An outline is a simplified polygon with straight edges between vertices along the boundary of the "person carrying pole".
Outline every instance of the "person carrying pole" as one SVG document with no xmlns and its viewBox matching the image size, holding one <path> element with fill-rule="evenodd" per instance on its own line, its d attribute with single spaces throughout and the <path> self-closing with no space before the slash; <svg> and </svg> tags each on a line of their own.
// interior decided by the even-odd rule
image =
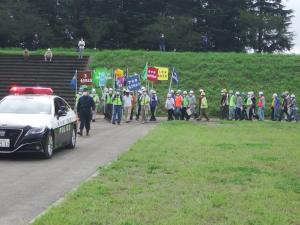
<svg viewBox="0 0 300 225">
<path fill-rule="evenodd" d="M 144 88 L 143 93 L 141 97 L 141 109 L 142 123 L 143 123 L 147 122 L 148 118 L 148 113 L 150 101 L 150 97 L 148 96 L 146 88 L 145 90 Z"/>
<path fill-rule="evenodd" d="M 201 112 L 200 116 L 198 120 L 202 120 L 202 117 L 206 118 L 207 122 L 208 121 L 210 120 L 207 114 L 208 105 L 205 92 L 203 91 L 201 94 Z"/>
</svg>

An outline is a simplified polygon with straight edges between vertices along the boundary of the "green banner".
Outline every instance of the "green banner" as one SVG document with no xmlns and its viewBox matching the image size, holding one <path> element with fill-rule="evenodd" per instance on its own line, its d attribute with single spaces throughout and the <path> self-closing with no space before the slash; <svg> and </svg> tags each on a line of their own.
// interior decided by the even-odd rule
<svg viewBox="0 0 300 225">
<path fill-rule="evenodd" d="M 102 68 L 97 68 L 94 70 L 93 71 L 92 75 L 92 79 L 94 87 L 99 87 L 100 79 L 99 81 L 100 76 L 101 76 L 105 75 L 106 79 L 110 79 L 107 77 L 109 77 L 111 72 L 109 71 L 112 71 L 104 67 Z"/>
</svg>

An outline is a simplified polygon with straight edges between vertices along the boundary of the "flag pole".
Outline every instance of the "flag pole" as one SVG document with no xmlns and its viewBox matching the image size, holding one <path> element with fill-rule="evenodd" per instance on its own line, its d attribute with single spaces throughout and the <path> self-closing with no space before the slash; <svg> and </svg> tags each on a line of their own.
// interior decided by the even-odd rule
<svg viewBox="0 0 300 225">
<path fill-rule="evenodd" d="M 115 76 L 114 69 L 112 69 L 113 77 L 113 89 L 115 92 Z"/>
<path fill-rule="evenodd" d="M 78 84 L 77 81 L 78 83 L 77 76 L 78 76 L 77 73 L 77 68 L 75 71 L 75 77 L 76 81 L 75 86 L 75 97 L 77 94 Z"/>
<path fill-rule="evenodd" d="M 169 93 L 170 93 L 172 85 L 173 76 L 174 70 L 174 66 L 173 68 L 170 80 L 169 89 Z"/>
</svg>

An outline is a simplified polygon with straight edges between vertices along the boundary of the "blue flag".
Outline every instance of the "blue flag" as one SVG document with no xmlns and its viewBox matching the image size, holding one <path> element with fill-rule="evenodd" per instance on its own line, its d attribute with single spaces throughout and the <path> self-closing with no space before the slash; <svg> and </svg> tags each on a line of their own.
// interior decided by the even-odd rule
<svg viewBox="0 0 300 225">
<path fill-rule="evenodd" d="M 141 86 L 139 75 L 135 75 L 131 76 L 128 76 L 126 81 L 127 85 L 127 88 L 131 91 L 138 90 L 142 87 Z"/>
<path fill-rule="evenodd" d="M 71 89 L 76 89 L 77 83 L 77 71 L 75 71 L 75 73 L 70 83 L 70 86 L 73 88 Z"/>
<path fill-rule="evenodd" d="M 179 80 L 178 75 L 175 69 L 176 68 L 173 68 L 172 75 L 172 83 L 178 84 Z"/>
</svg>

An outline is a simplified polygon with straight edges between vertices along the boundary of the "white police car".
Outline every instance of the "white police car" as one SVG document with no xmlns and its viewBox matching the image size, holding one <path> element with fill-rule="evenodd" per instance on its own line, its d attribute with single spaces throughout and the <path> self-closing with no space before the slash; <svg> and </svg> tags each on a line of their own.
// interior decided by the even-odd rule
<svg viewBox="0 0 300 225">
<path fill-rule="evenodd" d="M 58 96 L 54 96 L 51 88 L 33 87 L 13 87 L 10 91 L 11 95 L 4 98 L 0 101 L 0 154 L 10 154 L 16 152 L 41 152 L 45 158 L 52 158 L 53 150 L 64 147 L 75 148 L 76 142 L 76 116 L 66 101 Z"/>
</svg>

